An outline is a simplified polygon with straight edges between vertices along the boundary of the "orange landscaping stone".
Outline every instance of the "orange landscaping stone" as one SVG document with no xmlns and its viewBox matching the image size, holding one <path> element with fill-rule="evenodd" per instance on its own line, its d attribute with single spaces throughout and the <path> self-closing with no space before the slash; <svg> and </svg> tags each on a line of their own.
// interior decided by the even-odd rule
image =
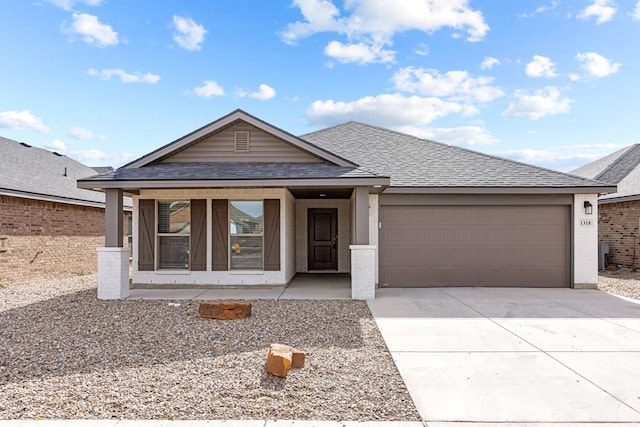
<svg viewBox="0 0 640 427">
<path fill-rule="evenodd" d="M 199 303 L 198 312 L 200 317 L 217 319 L 222 320 L 235 320 L 245 318 L 251 315 L 251 303 L 243 302 L 217 301 L 207 301 Z"/>
<path fill-rule="evenodd" d="M 300 368 L 304 367 L 305 359 L 305 353 L 287 345 L 281 344 L 271 344 L 267 357 L 266 369 L 271 374 L 280 377 L 285 377 L 291 368 L 291 367 Z"/>
</svg>

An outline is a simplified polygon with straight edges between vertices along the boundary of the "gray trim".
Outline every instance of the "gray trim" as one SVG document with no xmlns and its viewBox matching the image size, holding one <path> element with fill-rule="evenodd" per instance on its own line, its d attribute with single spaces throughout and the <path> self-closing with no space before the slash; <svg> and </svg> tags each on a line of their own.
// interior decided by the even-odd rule
<svg viewBox="0 0 640 427">
<path fill-rule="evenodd" d="M 616 187 L 606 184 L 600 186 L 578 187 L 388 187 L 383 194 L 600 194 L 618 191 Z"/>
<path fill-rule="evenodd" d="M 61 197 L 21 191 L 6 189 L 0 189 L 0 195 L 25 198 L 37 200 L 77 205 L 90 207 L 105 208 L 105 202 L 95 202 Z M 133 207 L 128 207 L 130 212 Z"/>
<path fill-rule="evenodd" d="M 188 188 L 211 188 L 215 187 L 222 188 L 263 187 L 297 187 L 320 186 L 348 187 L 357 186 L 374 186 L 378 185 L 385 186 L 389 184 L 389 178 L 379 177 L 374 177 L 370 178 L 321 178 L 299 179 L 276 179 L 254 180 L 140 180 L 124 181 L 110 180 L 106 181 L 90 180 L 78 180 L 78 187 L 86 189 L 101 189 L 118 188 L 127 190 L 131 189 Z"/>
<path fill-rule="evenodd" d="M 354 245 L 369 245 L 369 189 L 365 187 L 356 187 L 354 191 L 354 204 L 353 208 L 355 212 L 354 219 Z"/>
<path fill-rule="evenodd" d="M 488 194 L 484 195 L 468 194 L 453 195 L 449 194 L 438 194 L 434 195 L 420 194 L 382 194 L 379 198 L 379 205 L 410 205 L 414 206 L 429 205 L 572 205 L 574 198 L 569 194 L 543 194 L 539 195 L 505 194 Z"/>
<path fill-rule="evenodd" d="M 237 110 L 175 141 L 122 167 L 125 168 L 137 168 L 141 167 L 168 156 L 173 153 L 206 136 L 239 120 L 246 122 L 288 143 L 321 159 L 335 164 L 341 166 L 356 166 L 356 164 L 351 162 L 328 151 L 316 146 L 309 142 L 296 137 L 282 130 L 252 116 L 241 110 Z"/>
<path fill-rule="evenodd" d="M 110 189 L 105 191 L 105 198 L 106 202 L 105 213 L 105 247 L 123 247 L 123 191 L 120 189 Z"/>
<path fill-rule="evenodd" d="M 569 208 L 569 254 L 570 258 L 569 267 L 569 287 L 574 289 L 575 285 L 574 281 L 575 275 L 575 249 L 574 245 L 575 227 L 575 199 Z"/>
</svg>

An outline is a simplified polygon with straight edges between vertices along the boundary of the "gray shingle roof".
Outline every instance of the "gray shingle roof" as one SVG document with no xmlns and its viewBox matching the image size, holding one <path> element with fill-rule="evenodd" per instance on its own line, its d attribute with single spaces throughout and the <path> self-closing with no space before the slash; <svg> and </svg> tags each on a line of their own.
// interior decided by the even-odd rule
<svg viewBox="0 0 640 427">
<path fill-rule="evenodd" d="M 640 195 L 640 144 L 634 144 L 574 170 L 572 173 L 579 176 L 592 177 L 598 181 L 616 184 L 618 188 L 616 193 L 608 194 L 600 197 L 601 200 L 614 199 L 622 197 L 628 197 Z"/>
<path fill-rule="evenodd" d="M 356 167 L 344 167 L 323 163 L 186 163 L 179 163 L 159 163 L 138 168 L 121 168 L 117 170 L 83 180 L 87 182 L 106 180 L 114 181 L 143 180 L 249 180 L 272 179 L 337 178 L 371 178 L 380 176 Z"/>
<path fill-rule="evenodd" d="M 301 136 L 305 140 L 353 161 L 366 170 L 391 177 L 391 187 L 493 187 L 497 188 L 512 187 L 552 188 L 573 187 L 603 187 L 603 183 L 506 159 L 496 157 L 457 147 L 422 139 L 390 130 L 356 122 L 350 122 Z"/>
<path fill-rule="evenodd" d="M 63 155 L 39 148 L 29 146 L 0 136 L 0 192 L 7 194 L 17 194 L 29 197 L 51 199 L 63 202 L 94 205 L 104 205 L 104 194 L 99 192 L 77 188 L 76 180 L 95 174 L 95 170 Z"/>
</svg>

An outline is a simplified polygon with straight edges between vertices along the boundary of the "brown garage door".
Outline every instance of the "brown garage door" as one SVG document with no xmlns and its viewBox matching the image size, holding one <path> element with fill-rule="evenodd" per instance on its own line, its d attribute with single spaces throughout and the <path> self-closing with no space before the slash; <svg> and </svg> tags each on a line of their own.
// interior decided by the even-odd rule
<svg viewBox="0 0 640 427">
<path fill-rule="evenodd" d="M 380 206 L 380 221 L 379 284 L 384 287 L 481 286 L 565 287 L 569 285 L 569 206 Z"/>
</svg>

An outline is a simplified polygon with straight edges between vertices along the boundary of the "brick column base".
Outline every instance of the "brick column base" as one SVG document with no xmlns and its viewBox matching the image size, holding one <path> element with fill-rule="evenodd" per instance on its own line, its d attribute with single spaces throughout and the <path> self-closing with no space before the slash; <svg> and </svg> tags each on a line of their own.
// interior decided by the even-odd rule
<svg viewBox="0 0 640 427">
<path fill-rule="evenodd" d="M 97 248 L 98 256 L 98 288 L 97 293 L 98 299 L 123 299 L 129 297 L 129 255 L 130 253 L 128 248 L 114 247 L 101 247 Z"/>
</svg>

